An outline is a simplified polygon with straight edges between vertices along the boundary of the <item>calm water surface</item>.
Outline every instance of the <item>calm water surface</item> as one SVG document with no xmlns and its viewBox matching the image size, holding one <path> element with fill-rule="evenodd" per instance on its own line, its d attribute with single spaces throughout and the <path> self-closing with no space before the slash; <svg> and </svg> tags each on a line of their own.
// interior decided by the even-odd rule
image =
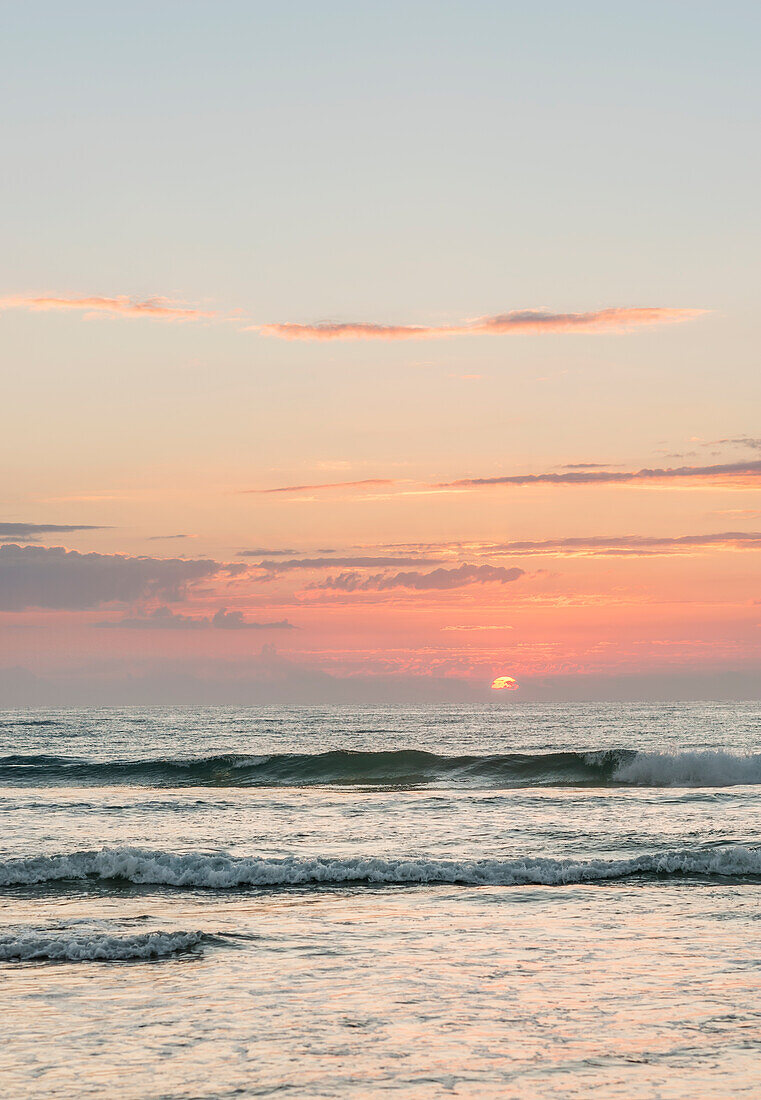
<svg viewBox="0 0 761 1100">
<path fill-rule="evenodd" d="M 187 1098 L 288 1094 L 306 1097 L 637 1097 L 756 1096 L 761 1092 L 761 836 L 761 708 L 760 704 L 505 706 L 350 708 L 154 708 L 0 712 L 0 1000 L 5 1022 L 0 1050 L 0 1091 L 7 1096 Z"/>
</svg>

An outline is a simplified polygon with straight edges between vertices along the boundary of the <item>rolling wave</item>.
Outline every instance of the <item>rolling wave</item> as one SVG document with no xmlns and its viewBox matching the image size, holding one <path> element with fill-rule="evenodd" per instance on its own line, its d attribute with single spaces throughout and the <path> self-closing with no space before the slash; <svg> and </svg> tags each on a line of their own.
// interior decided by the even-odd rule
<svg viewBox="0 0 761 1100">
<path fill-rule="evenodd" d="M 29 961 L 114 961 L 143 960 L 163 958 L 195 947 L 207 938 L 202 932 L 155 932 L 122 936 L 93 932 L 76 934 L 64 933 L 55 934 L 39 933 L 28 933 L 0 936 L 0 961 L 24 962 Z"/>
<path fill-rule="evenodd" d="M 0 863 L 0 885 L 17 887 L 72 880 L 118 880 L 143 885 L 184 888 L 219 889 L 308 886 L 437 884 L 475 886 L 565 885 L 605 882 L 641 877 L 670 877 L 677 876 L 761 878 L 761 849 L 729 845 L 707 849 L 667 850 L 619 860 L 586 860 L 535 858 L 446 860 L 425 858 L 339 857 L 317 858 L 292 857 L 272 858 L 166 852 L 126 847 L 60 855 L 13 859 Z"/>
<path fill-rule="evenodd" d="M 0 756 L 0 784 L 103 786 L 124 784 L 158 787 L 299 787 L 341 785 L 392 787 L 441 786 L 523 787 L 542 786 L 636 786 L 669 787 L 723 786 L 761 783 L 761 754 L 745 755 L 719 751 L 665 753 L 618 749 L 590 751 L 449 756 L 411 749 L 379 752 L 337 750 L 314 754 L 289 753 L 260 755 L 222 754 L 200 757 L 97 761 L 85 758 L 37 754 Z"/>
</svg>

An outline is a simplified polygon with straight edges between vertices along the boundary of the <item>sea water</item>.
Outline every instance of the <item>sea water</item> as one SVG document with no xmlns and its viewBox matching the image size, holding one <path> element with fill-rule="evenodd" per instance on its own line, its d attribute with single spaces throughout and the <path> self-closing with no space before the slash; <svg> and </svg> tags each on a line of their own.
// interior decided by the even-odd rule
<svg viewBox="0 0 761 1100">
<path fill-rule="evenodd" d="M 86 709 L 0 712 L 0 1009 L 0 1094 L 14 1097 L 368 1097 L 636 1097 L 757 1096 L 761 1091 L 761 704 L 532 705 L 510 702 L 483 706 Z"/>
</svg>

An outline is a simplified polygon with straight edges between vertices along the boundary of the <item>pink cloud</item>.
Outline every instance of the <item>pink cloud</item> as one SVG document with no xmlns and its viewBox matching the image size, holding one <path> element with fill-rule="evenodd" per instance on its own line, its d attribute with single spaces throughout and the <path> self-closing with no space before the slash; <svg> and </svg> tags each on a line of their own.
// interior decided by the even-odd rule
<svg viewBox="0 0 761 1100">
<path fill-rule="evenodd" d="M 761 550 L 761 532 L 722 532 L 714 534 L 687 535 L 674 537 L 648 536 L 612 536 L 573 537 L 535 541 L 517 541 L 481 547 L 483 553 L 516 556 L 582 556 L 586 557 L 605 556 L 666 556 L 674 554 L 688 554 L 716 550 L 720 551 Z"/>
<path fill-rule="evenodd" d="M 450 483 L 442 483 L 438 488 L 453 488 L 462 489 L 494 486 L 561 485 L 586 485 L 619 484 L 682 480 L 720 481 L 737 483 L 761 477 L 761 460 L 703 466 L 686 466 L 674 468 L 645 468 L 634 471 L 619 471 L 588 469 L 559 473 L 524 474 L 460 479 Z"/>
<path fill-rule="evenodd" d="M 61 296 L 15 296 L 0 297 L 0 310 L 18 309 L 36 312 L 59 311 L 78 311 L 88 314 L 104 314 L 112 316 L 141 317 L 175 321 L 204 319 L 214 317 L 216 313 L 183 305 L 166 298 L 158 297 L 142 300 L 136 300 L 122 295 L 114 297 L 86 296 L 65 297 Z"/>
<path fill-rule="evenodd" d="M 266 335 L 295 340 L 367 340 L 433 339 L 465 335 L 500 335 L 517 333 L 598 332 L 621 332 L 648 325 L 687 321 L 706 312 L 702 310 L 661 307 L 615 307 L 595 311 L 574 313 L 557 313 L 540 309 L 518 310 L 494 316 L 483 317 L 457 324 L 435 326 L 383 324 L 360 322 L 276 323 L 256 327 L 256 331 Z"/>
<path fill-rule="evenodd" d="M 359 488 L 371 486 L 388 486 L 396 483 L 393 479 L 365 479 L 353 481 L 296 485 L 262 489 L 244 490 L 245 493 L 264 494 L 283 494 L 296 492 Z"/>
<path fill-rule="evenodd" d="M 757 485 L 761 474 L 761 460 L 753 459 L 748 461 L 699 466 L 688 466 L 626 470 L 601 468 L 598 464 L 588 463 L 558 472 L 548 472 L 489 476 L 457 479 L 451 482 L 436 483 L 413 490 L 398 488 L 406 483 L 397 479 L 381 478 L 341 482 L 294 485 L 263 489 L 243 490 L 254 494 L 286 494 L 347 489 L 351 490 L 381 487 L 394 487 L 394 495 L 463 492 L 473 489 L 501 486 L 575 486 L 673 484 L 683 483 L 696 485 L 702 483 L 741 486 Z"/>
</svg>

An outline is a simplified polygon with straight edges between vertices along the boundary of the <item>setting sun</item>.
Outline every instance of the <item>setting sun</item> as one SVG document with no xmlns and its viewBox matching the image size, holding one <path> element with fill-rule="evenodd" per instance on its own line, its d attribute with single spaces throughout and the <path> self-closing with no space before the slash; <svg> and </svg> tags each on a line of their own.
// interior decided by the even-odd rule
<svg viewBox="0 0 761 1100">
<path fill-rule="evenodd" d="M 499 676 L 494 679 L 491 685 L 492 690 L 506 690 L 513 691 L 518 689 L 519 685 L 515 679 L 509 676 Z"/>
</svg>

